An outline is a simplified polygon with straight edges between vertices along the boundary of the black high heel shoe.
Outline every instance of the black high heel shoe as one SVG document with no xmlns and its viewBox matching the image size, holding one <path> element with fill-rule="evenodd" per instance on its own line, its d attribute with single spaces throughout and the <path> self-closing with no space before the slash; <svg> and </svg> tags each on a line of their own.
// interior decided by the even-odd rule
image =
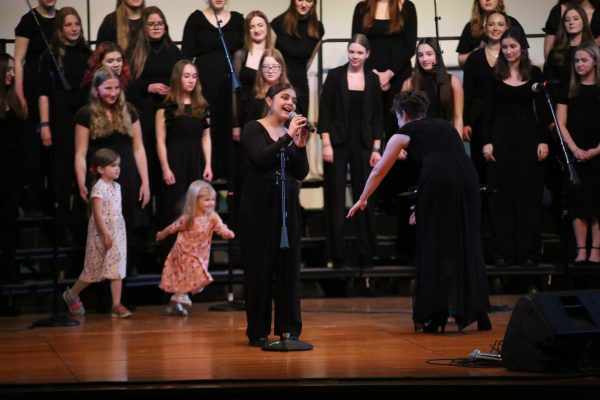
<svg viewBox="0 0 600 400">
<path fill-rule="evenodd" d="M 600 261 L 591 261 L 588 257 L 587 264 L 591 266 L 596 267 L 600 266 Z M 592 246 L 591 249 L 600 250 L 600 248 Z M 590 253 L 591 255 L 591 252 Z"/>
<path fill-rule="evenodd" d="M 430 322 L 423 327 L 423 331 L 429 333 L 437 333 L 438 331 L 441 333 L 445 333 L 445 328 L 447 321 L 448 317 L 447 313 L 442 315 L 442 314 L 432 317 Z"/>
<path fill-rule="evenodd" d="M 482 313 L 477 316 L 477 329 L 480 331 L 488 331 L 492 330 L 492 326 L 491 322 L 487 313 Z"/>
</svg>

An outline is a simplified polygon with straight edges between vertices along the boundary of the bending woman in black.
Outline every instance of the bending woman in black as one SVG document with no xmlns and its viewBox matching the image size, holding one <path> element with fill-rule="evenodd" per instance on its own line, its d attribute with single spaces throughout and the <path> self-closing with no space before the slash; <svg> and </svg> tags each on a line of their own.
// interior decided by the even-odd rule
<svg viewBox="0 0 600 400">
<path fill-rule="evenodd" d="M 264 118 L 247 123 L 242 134 L 242 143 L 245 152 L 247 172 L 242 193 L 240 212 L 241 248 L 244 265 L 244 287 L 247 321 L 247 335 L 251 346 L 262 347 L 268 343 L 268 336 L 271 331 L 272 303 L 275 302 L 275 314 L 274 333 L 280 336 L 287 332 L 296 340 L 302 332 L 300 301 L 300 279 L 301 221 L 299 197 L 300 182 L 309 172 L 305 145 L 307 140 L 306 118 L 298 114 L 291 120 L 289 128 L 284 127 L 290 113 L 296 109 L 296 93 L 289 83 L 280 83 L 269 88 L 265 100 L 268 111 Z M 280 161 L 280 151 L 283 147 L 287 159 L 286 172 L 287 224 L 289 243 L 289 249 L 280 250 L 281 232 L 281 185 L 279 181 Z"/>
<path fill-rule="evenodd" d="M 410 91 L 397 94 L 394 106 L 400 131 L 389 140 L 382 158 L 371 173 L 360 198 L 347 214 L 349 218 L 367 206 L 367 201 L 398 158 L 405 158 L 421 165 L 421 171 L 415 210 L 409 221 L 417 226 L 416 271 L 416 288 L 413 305 L 413 318 L 415 329 L 430 332 L 444 331 L 450 307 L 453 311 L 460 331 L 475 320 L 479 330 L 491 330 L 491 325 L 487 313 L 489 306 L 485 268 L 480 235 L 480 198 L 477 175 L 457 132 L 447 121 L 425 118 L 429 102 L 426 93 L 419 91 Z"/>
<path fill-rule="evenodd" d="M 381 93 L 378 77 L 375 73 L 364 68 L 365 62 L 370 54 L 370 43 L 364 34 L 354 34 L 348 45 L 348 63 L 330 71 L 324 84 L 321 99 L 319 117 L 319 130 L 322 140 L 324 168 L 324 182 L 328 253 L 335 266 L 342 266 L 344 259 L 344 225 L 346 182 L 349 163 L 350 167 L 353 198 L 356 201 L 372 167 L 379 161 L 382 135 L 383 131 Z M 356 232 L 359 267 L 370 267 L 375 246 L 374 215 L 370 206 L 365 213 L 358 216 L 356 220 Z"/>
</svg>

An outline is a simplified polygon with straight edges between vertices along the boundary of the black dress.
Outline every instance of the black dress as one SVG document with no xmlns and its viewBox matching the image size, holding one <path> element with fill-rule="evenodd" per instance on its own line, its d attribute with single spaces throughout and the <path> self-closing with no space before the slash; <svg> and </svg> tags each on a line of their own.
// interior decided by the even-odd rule
<svg viewBox="0 0 600 400">
<path fill-rule="evenodd" d="M 186 193 L 191 183 L 202 178 L 205 165 L 204 153 L 201 145 L 203 132 L 210 127 L 208 120 L 208 111 L 200 118 L 187 115 L 175 116 L 177 105 L 170 102 L 163 105 L 165 116 L 167 157 L 169 162 L 169 166 L 175 177 L 176 183 L 172 185 L 167 185 L 162 181 L 158 195 L 158 203 L 160 226 L 166 227 L 182 214 Z M 185 105 L 185 113 L 191 112 L 191 106 Z"/>
<path fill-rule="evenodd" d="M 76 193 L 75 188 L 74 160 L 75 156 L 74 114 L 86 103 L 87 98 L 81 89 L 81 85 L 91 51 L 83 46 L 66 46 L 64 57 L 64 76 L 71 88 L 66 91 L 48 51 L 42 54 L 40 65 L 40 96 L 47 96 L 49 100 L 49 119 L 52 135 L 51 155 L 53 168 L 52 192 L 57 206 L 56 210 L 61 229 L 66 228 L 69 221 L 77 225 L 81 223 L 85 224 L 77 218 L 71 221 L 71 215 L 70 196 Z"/>
<path fill-rule="evenodd" d="M 1 228 L 0 233 L 0 281 L 14 282 L 18 280 L 18 270 L 15 259 L 18 237 L 16 219 L 18 215 L 19 198 L 22 181 L 19 154 L 19 137 L 22 132 L 23 122 L 12 109 L 7 111 L 4 118 L 0 118 L 0 224 Z"/>
<path fill-rule="evenodd" d="M 211 128 L 213 173 L 215 179 L 228 179 L 231 183 L 234 170 L 234 155 L 232 135 L 232 81 L 229 67 L 217 27 L 213 26 L 206 18 L 203 12 L 196 10 L 188 18 L 185 25 L 183 35 L 182 50 L 187 59 L 194 60 L 198 68 L 203 93 L 211 107 Z M 221 26 L 227 48 L 230 56 L 243 46 L 243 28 L 244 20 L 243 15 L 232 10 L 230 20 Z"/>
<path fill-rule="evenodd" d="M 161 176 L 161 172 L 156 149 L 155 122 L 155 114 L 157 109 L 165 97 L 155 93 L 148 93 L 148 86 L 153 83 L 161 83 L 169 86 L 173 68 L 177 62 L 183 58 L 183 53 L 174 45 L 170 45 L 164 41 L 156 41 L 150 43 L 150 48 L 139 79 L 133 82 L 133 86 L 138 90 L 139 95 L 136 100 L 131 100 L 138 110 L 142 129 L 144 145 L 148 162 L 148 169 L 150 186 L 152 194 L 160 186 Z"/>
<path fill-rule="evenodd" d="M 41 35 L 40 30 L 35 21 L 32 14 L 28 11 L 21 19 L 15 30 L 15 36 L 27 38 L 29 42 L 23 70 L 23 88 L 28 107 L 28 115 L 23 127 L 23 134 L 20 141 L 18 150 L 20 155 L 19 162 L 23 171 L 24 184 L 27 188 L 24 193 L 24 206 L 39 209 L 43 208 L 41 202 L 47 166 L 43 153 L 43 148 L 37 126 L 39 119 L 38 101 L 39 93 L 39 78 L 40 56 L 46 50 L 46 46 Z M 33 9 L 49 44 L 53 38 L 55 18 L 46 18 Z"/>
<path fill-rule="evenodd" d="M 482 46 L 482 42 L 487 42 L 487 38 L 484 33 L 481 37 L 474 37 L 471 32 L 471 20 L 464 27 L 460 37 L 456 52 L 460 54 L 464 54 L 468 53 Z M 522 28 L 521 24 L 514 18 L 508 15 L 509 22 L 511 27 L 517 26 Z M 526 47 L 529 47 L 527 40 L 526 42 Z"/>
<path fill-rule="evenodd" d="M 486 89 L 486 93 L 484 143 L 493 143 L 493 154 L 496 161 L 488 164 L 488 186 L 499 190 L 490 197 L 490 210 L 492 233 L 492 242 L 496 256 L 509 263 L 521 264 L 529 260 L 535 262 L 539 259 L 541 239 L 541 221 L 544 175 L 544 163 L 537 160 L 537 148 L 540 143 L 547 143 L 548 114 L 546 105 L 542 96 L 533 94 L 531 88 L 533 83 L 543 81 L 543 76 L 539 68 L 533 66 L 530 80 L 518 86 L 510 86 L 495 78 Z"/>
<path fill-rule="evenodd" d="M 556 4 L 551 10 L 546 21 L 544 28 L 542 29 L 546 35 L 556 35 L 559 25 L 561 24 L 562 18 L 561 11 L 562 13 L 562 8 L 560 4 Z M 600 35 L 600 9 L 595 9 L 589 22 L 590 27 L 592 34 L 594 38 L 598 38 Z"/>
<path fill-rule="evenodd" d="M 474 50 L 471 54 L 470 54 L 464 66 L 463 80 L 464 96 L 464 103 L 463 118 L 464 126 L 470 126 L 472 130 L 470 144 L 471 150 L 470 154 L 478 173 L 480 182 L 485 184 L 486 178 L 486 162 L 482 153 L 483 142 L 484 116 L 485 88 L 490 85 L 494 78 L 494 67 L 490 66 L 485 53 L 485 48 Z"/>
<path fill-rule="evenodd" d="M 324 163 L 324 193 L 327 229 L 327 251 L 336 266 L 344 261 L 345 250 L 344 239 L 346 185 L 349 164 L 353 199 L 357 201 L 371 171 L 369 164 L 374 140 L 381 140 L 383 135 L 382 111 L 380 86 L 378 77 L 370 70 L 364 70 L 365 89 L 361 91 L 348 90 L 348 64 L 330 70 L 324 85 L 321 97 L 319 116 L 319 132 L 328 132 L 334 153 L 333 163 Z M 356 230 L 356 246 L 358 257 L 358 267 L 371 267 L 375 246 L 375 235 L 373 207 L 369 205 L 365 211 L 356 215 L 354 219 Z"/>
<path fill-rule="evenodd" d="M 98 44 L 106 41 L 117 43 L 117 34 L 116 11 L 113 11 L 105 16 L 98 30 L 96 40 Z M 134 43 L 137 39 L 139 30 L 143 28 L 143 18 L 139 18 L 134 20 L 128 19 L 129 31 L 129 47 L 130 49 L 135 47 Z M 122 49 L 127 52 L 128 49 Z"/>
<path fill-rule="evenodd" d="M 305 116 L 308 115 L 309 105 L 309 90 L 307 74 L 308 63 L 314 51 L 320 40 L 324 35 L 324 28 L 320 20 L 318 30 L 319 40 L 308 36 L 308 31 L 309 23 L 308 19 L 299 19 L 297 26 L 298 36 L 286 34 L 283 22 L 283 13 L 271 21 L 271 26 L 277 37 L 275 46 L 282 54 L 286 63 L 288 78 L 296 92 L 297 98 L 297 112 Z"/>
<path fill-rule="evenodd" d="M 544 75 L 548 81 L 553 82 L 550 88 L 552 99 L 555 100 L 560 96 L 562 92 L 568 90 L 571 77 L 571 68 L 574 51 L 577 46 L 570 46 L 566 52 L 563 59 L 562 64 L 559 64 L 553 60 L 554 49 L 550 50 L 544 66 Z"/>
<path fill-rule="evenodd" d="M 421 168 L 415 211 L 417 224 L 416 275 L 416 286 L 413 307 L 413 318 L 416 327 L 421 327 L 437 316 L 447 314 L 449 308 L 453 309 L 457 319 L 466 324 L 476 319 L 478 315 L 486 313 L 489 306 L 484 260 L 481 246 L 480 223 L 480 197 L 476 172 L 455 129 L 447 121 L 435 119 L 423 119 L 408 123 L 398 132 L 411 138 L 407 149 L 409 161 L 419 164 Z"/>
<path fill-rule="evenodd" d="M 389 33 L 390 20 L 375 20 L 372 27 L 365 31 L 362 25 L 364 16 L 367 12 L 367 3 L 363 1 L 358 3 L 354 10 L 352 25 L 352 35 L 359 33 L 365 34 L 369 40 L 371 47 L 370 57 L 366 61 L 365 70 L 375 69 L 381 72 L 389 70 L 395 73 L 391 81 L 391 89 L 383 93 L 383 107 L 384 127 L 389 138 L 398 128 L 394 116 L 388 112 L 391 108 L 394 96 L 399 92 L 403 83 L 412 73 L 411 59 L 415 54 L 417 38 L 417 17 L 415 5 L 411 1 L 407 0 L 403 2 L 402 15 L 404 26 L 399 32 Z"/>
<path fill-rule="evenodd" d="M 586 150 L 597 147 L 600 142 L 600 96 L 600 89 L 595 85 L 581 85 L 577 96 L 569 99 L 566 93 L 557 102 L 568 105 L 567 128 L 573 140 L 579 148 Z M 596 157 L 584 162 L 576 162 L 574 166 L 582 184 L 577 187 L 570 186 L 568 192 L 568 210 L 570 218 L 597 218 L 600 214 L 600 158 Z"/>
<path fill-rule="evenodd" d="M 251 340 L 268 336 L 271 331 L 272 309 L 272 302 L 275 302 L 275 315 L 274 332 L 277 336 L 287 332 L 298 338 L 302 330 L 300 295 L 301 207 L 299 201 L 300 180 L 305 178 L 309 171 L 306 149 L 290 145 L 291 139 L 288 135 L 275 142 L 259 122 L 251 121 L 246 125 L 242 134 L 242 141 L 247 161 L 247 173 L 241 200 L 241 220 L 240 224 L 242 257 L 244 261 L 244 289 L 246 306 L 247 326 L 246 334 Z M 281 189 L 277 173 L 280 169 L 279 151 L 284 146 L 287 162 L 286 173 L 287 223 L 289 249 L 285 250 L 280 249 L 281 230 Z M 289 312 L 289 328 L 286 324 L 286 311 Z"/>
<path fill-rule="evenodd" d="M 106 136 L 94 139 L 90 136 L 87 157 L 87 165 L 90 165 L 91 158 L 95 152 L 101 148 L 107 148 L 116 152 L 120 155 L 121 165 L 121 172 L 118 181 L 121 185 L 122 203 L 122 210 L 129 235 L 133 229 L 147 225 L 147 216 L 138 200 L 141 183 L 141 179 L 136 166 L 133 149 L 133 138 L 127 133 L 115 131 Z M 86 128 L 90 129 L 90 111 L 88 106 L 81 108 L 75 117 L 75 123 Z M 139 118 L 134 106 L 128 103 L 128 108 L 131 115 L 132 124 L 139 120 Z M 91 176 L 87 176 L 86 182 L 91 184 Z"/>
</svg>

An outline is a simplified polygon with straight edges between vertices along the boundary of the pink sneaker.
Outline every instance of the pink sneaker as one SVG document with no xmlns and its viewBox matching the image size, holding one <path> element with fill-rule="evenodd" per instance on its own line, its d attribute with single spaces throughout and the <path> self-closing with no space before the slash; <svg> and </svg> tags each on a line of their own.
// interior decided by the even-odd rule
<svg viewBox="0 0 600 400">
<path fill-rule="evenodd" d="M 67 305 L 70 313 L 75 316 L 82 316 L 86 313 L 83 305 L 79 297 L 80 296 L 73 296 L 70 289 L 68 287 L 62 294 L 63 299 Z"/>
<path fill-rule="evenodd" d="M 131 316 L 133 314 L 128 309 L 121 304 L 112 307 L 112 316 L 118 318 L 127 318 Z"/>
</svg>

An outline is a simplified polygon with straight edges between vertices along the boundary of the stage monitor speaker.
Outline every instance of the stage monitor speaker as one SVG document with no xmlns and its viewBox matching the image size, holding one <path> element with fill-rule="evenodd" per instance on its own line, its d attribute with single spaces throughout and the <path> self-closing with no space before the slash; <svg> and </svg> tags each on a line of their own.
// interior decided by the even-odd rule
<svg viewBox="0 0 600 400">
<path fill-rule="evenodd" d="M 520 297 L 514 309 L 505 334 L 501 353 L 504 366 L 510 370 L 548 372 L 575 372 L 598 371 L 600 367 L 600 290 L 578 291 L 531 294 Z"/>
</svg>

